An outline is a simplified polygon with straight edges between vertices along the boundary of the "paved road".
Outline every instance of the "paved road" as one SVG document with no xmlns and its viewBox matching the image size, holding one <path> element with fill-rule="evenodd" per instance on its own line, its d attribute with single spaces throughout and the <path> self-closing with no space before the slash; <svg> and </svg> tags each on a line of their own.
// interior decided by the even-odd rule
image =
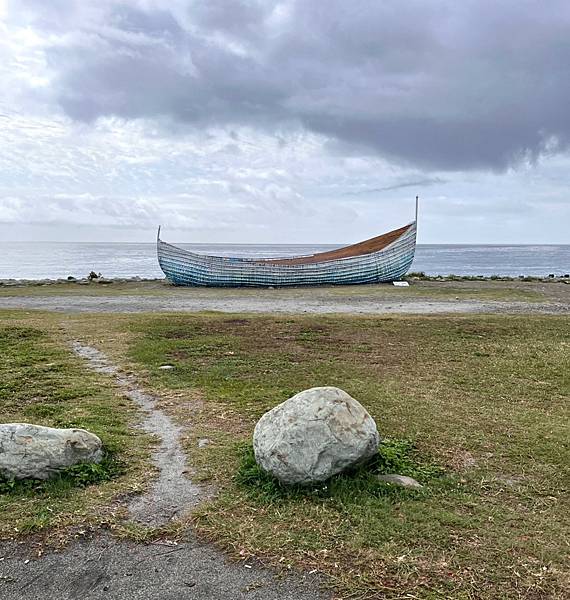
<svg viewBox="0 0 570 600">
<path fill-rule="evenodd" d="M 332 595 L 319 590 L 318 580 L 310 575 L 304 577 L 293 575 L 282 578 L 254 563 L 248 562 L 232 563 L 216 550 L 191 539 L 174 547 L 154 544 L 148 545 L 118 540 L 106 535 L 92 539 L 76 541 L 63 551 L 34 558 L 28 545 L 0 544 L 0 583 L 0 597 L 4 600 L 85 600 L 324 600 Z"/>
</svg>

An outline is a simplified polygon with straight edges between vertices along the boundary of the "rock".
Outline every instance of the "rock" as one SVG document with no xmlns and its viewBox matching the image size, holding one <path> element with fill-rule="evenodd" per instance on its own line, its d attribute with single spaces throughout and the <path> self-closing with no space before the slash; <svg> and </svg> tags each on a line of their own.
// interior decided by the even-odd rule
<svg viewBox="0 0 570 600">
<path fill-rule="evenodd" d="M 23 423 L 0 424 L 0 475 L 9 479 L 47 479 L 66 467 L 83 462 L 100 462 L 103 456 L 101 440 L 95 435 L 82 429 L 59 429 Z"/>
<path fill-rule="evenodd" d="M 384 475 L 378 475 L 377 478 L 381 481 L 402 487 L 413 489 L 421 489 L 425 486 L 422 485 L 416 480 L 410 477 L 396 474 L 388 474 Z"/>
<path fill-rule="evenodd" d="M 207 438 L 203 438 L 198 441 L 198 448 L 202 449 L 203 448 L 209 445 L 211 441 Z"/>
<path fill-rule="evenodd" d="M 258 464 L 285 484 L 308 483 L 322 481 L 372 456 L 377 452 L 379 437 L 375 422 L 362 405 L 341 389 L 334 387 L 316 387 L 297 394 L 263 415 L 255 427 L 253 439 L 255 457 Z"/>
<path fill-rule="evenodd" d="M 175 366 L 166 364 L 167 365 L 158 366 L 159 370 L 170 370 L 175 368 L 173 367 Z"/>
<path fill-rule="evenodd" d="M 509 476 L 500 474 L 496 476 L 496 480 L 501 483 L 503 483 L 511 487 L 519 485 L 523 482 L 523 478 L 519 476 Z"/>
</svg>

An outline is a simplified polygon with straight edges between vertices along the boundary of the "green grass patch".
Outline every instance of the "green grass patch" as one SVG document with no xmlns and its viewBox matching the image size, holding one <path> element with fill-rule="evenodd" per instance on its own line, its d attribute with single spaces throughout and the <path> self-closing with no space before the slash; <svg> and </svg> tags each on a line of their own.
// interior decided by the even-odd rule
<svg viewBox="0 0 570 600">
<path fill-rule="evenodd" d="M 149 385 L 169 396 L 174 417 L 193 426 L 186 447 L 199 477 L 211 479 L 220 489 L 217 498 L 198 509 L 194 519 L 200 532 L 240 555 L 254 554 L 279 564 L 299 565 L 325 571 L 345 594 L 357 597 L 479 598 L 564 597 L 568 572 L 566 539 L 570 536 L 570 451 L 568 441 L 570 382 L 570 321 L 569 317 L 512 316 L 348 317 L 316 316 L 250 317 L 242 315 L 133 316 L 127 329 L 132 338 L 128 362 L 143 372 Z M 255 467 L 248 447 L 256 420 L 266 411 L 301 390 L 320 385 L 337 385 L 361 402 L 374 417 L 382 437 L 392 441 L 383 448 L 374 467 L 416 477 L 426 488 L 417 493 L 377 484 L 369 467 L 334 479 L 312 490 L 284 490 Z M 201 410 L 188 411 L 184 400 L 198 392 L 204 404 Z M 212 442 L 197 450 L 196 441 L 205 436 Z M 174 364 L 174 370 L 160 371 L 159 365 Z M 429 469 L 446 468 L 443 476 Z"/>
<path fill-rule="evenodd" d="M 111 454 L 107 453 L 99 463 L 81 463 L 65 468 L 49 479 L 45 480 L 30 479 L 20 480 L 8 479 L 0 477 L 0 494 L 10 495 L 16 498 L 43 496 L 47 497 L 64 496 L 77 487 L 84 487 L 113 479 L 123 474 L 125 470 L 125 466 Z"/>
<path fill-rule="evenodd" d="M 0 480 L 0 537 L 11 537 L 25 532 L 63 528 L 75 524 L 97 524 L 114 520 L 112 500 L 119 495 L 142 488 L 145 476 L 144 466 L 148 451 L 148 439 L 131 428 L 131 424 L 138 416 L 129 401 L 117 392 L 111 379 L 93 373 L 69 350 L 54 323 L 49 318 L 7 314 L 0 323 L 0 422 L 29 422 L 40 425 L 62 428 L 71 427 L 87 429 L 102 438 L 106 454 L 101 464 L 81 464 L 68 468 L 49 481 L 14 481 Z"/>
<path fill-rule="evenodd" d="M 241 457 L 234 481 L 245 490 L 251 498 L 263 503 L 272 503 L 282 501 L 294 501 L 307 496 L 328 500 L 332 499 L 340 505 L 357 504 L 361 502 L 363 496 L 388 497 L 398 500 L 406 497 L 421 494 L 432 493 L 435 488 L 425 487 L 429 483 L 442 484 L 445 471 L 441 466 L 422 460 L 417 449 L 412 441 L 386 439 L 381 441 L 377 454 L 366 462 L 318 484 L 306 485 L 283 485 L 277 479 L 266 472 L 256 463 L 252 444 L 240 444 L 236 450 Z M 412 477 L 424 484 L 424 490 L 408 489 L 392 485 L 377 479 L 379 474 L 398 474 Z"/>
<path fill-rule="evenodd" d="M 146 296 L 159 296 L 174 292 L 175 288 L 162 280 L 143 282 L 116 282 L 109 284 L 101 284 L 94 282 L 84 285 L 80 285 L 74 282 L 63 282 L 46 285 L 40 285 L 36 283 L 30 283 L 19 285 L 0 285 L 0 297 L 23 296 L 31 297 L 38 296 L 119 296 L 123 295 Z"/>
</svg>

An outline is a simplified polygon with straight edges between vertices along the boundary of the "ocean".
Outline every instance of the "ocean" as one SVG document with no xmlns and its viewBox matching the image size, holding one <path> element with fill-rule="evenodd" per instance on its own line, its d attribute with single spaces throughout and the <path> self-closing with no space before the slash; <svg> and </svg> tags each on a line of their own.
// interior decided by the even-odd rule
<svg viewBox="0 0 570 600">
<path fill-rule="evenodd" d="M 0 242 L 0 279 L 53 279 L 71 277 L 82 278 L 94 271 L 108 278 L 121 277 L 163 278 L 156 259 L 156 245 L 151 243 L 102 243 Z M 570 245 L 418 245 L 411 271 L 422 271 L 430 275 L 467 275 L 534 276 L 561 275 L 570 273 Z M 221 244 L 179 244 L 183 248 L 209 254 L 244 256 L 263 256 L 272 257 L 314 253 L 339 247 L 338 245 L 243 245 Z"/>
</svg>

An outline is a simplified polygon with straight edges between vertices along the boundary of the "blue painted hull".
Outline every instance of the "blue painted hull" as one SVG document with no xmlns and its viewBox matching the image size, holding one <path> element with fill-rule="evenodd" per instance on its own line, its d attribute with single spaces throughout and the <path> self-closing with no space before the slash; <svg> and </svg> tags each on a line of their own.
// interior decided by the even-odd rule
<svg viewBox="0 0 570 600">
<path fill-rule="evenodd" d="M 158 261 L 165 275 L 173 284 L 181 286 L 232 287 L 272 287 L 318 285 L 347 285 L 388 282 L 400 279 L 409 269 L 413 261 L 416 242 L 416 222 L 408 226 L 405 232 L 393 242 L 378 251 L 334 260 L 327 260 L 298 264 L 287 264 L 287 260 L 231 258 L 197 254 L 166 243 L 158 238 L 157 245 Z"/>
</svg>

